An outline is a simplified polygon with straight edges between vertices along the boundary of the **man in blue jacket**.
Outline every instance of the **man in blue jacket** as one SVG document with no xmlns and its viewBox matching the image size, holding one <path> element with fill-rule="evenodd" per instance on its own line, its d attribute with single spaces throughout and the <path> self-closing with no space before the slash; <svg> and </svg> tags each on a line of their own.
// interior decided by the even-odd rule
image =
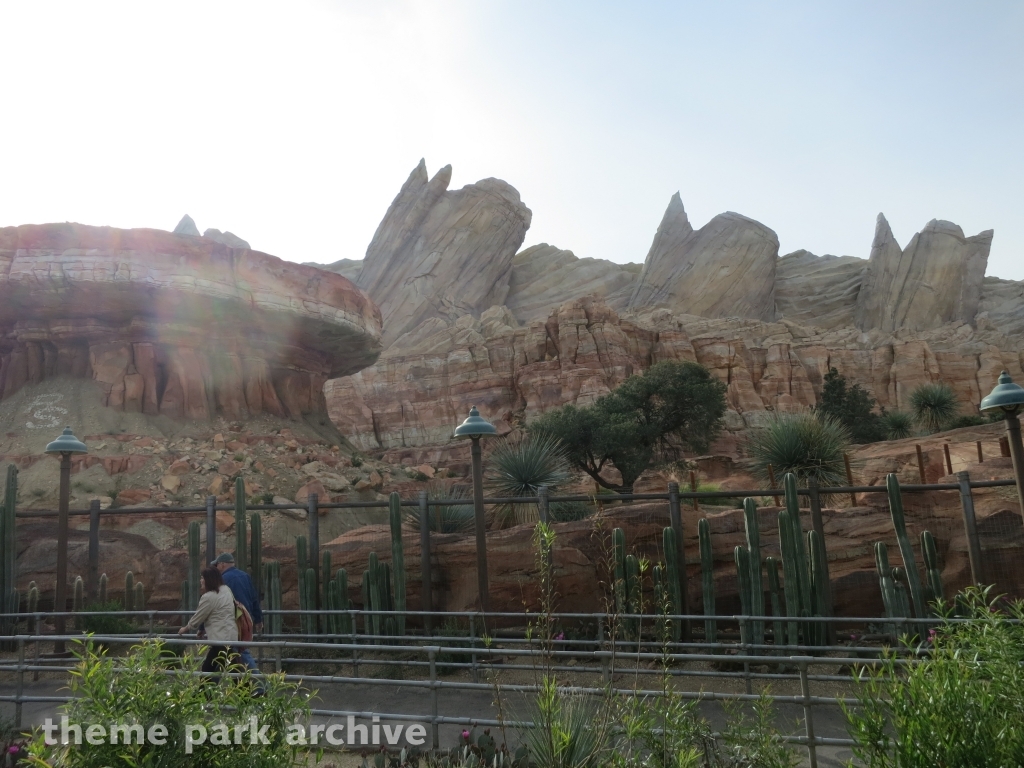
<svg viewBox="0 0 1024 768">
<path fill-rule="evenodd" d="M 249 574 L 235 567 L 235 559 L 231 553 L 223 553 L 212 562 L 211 566 L 217 568 L 222 575 L 223 581 L 231 590 L 235 599 L 245 607 L 252 619 L 254 633 L 262 631 L 263 618 L 259 594 L 255 587 Z M 258 667 L 247 647 L 235 647 L 245 665 L 254 672 L 259 672 Z"/>
</svg>

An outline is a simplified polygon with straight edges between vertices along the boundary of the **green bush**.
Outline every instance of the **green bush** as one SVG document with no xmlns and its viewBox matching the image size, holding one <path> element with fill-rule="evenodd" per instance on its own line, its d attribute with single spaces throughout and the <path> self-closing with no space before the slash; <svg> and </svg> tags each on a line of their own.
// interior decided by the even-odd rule
<svg viewBox="0 0 1024 768">
<path fill-rule="evenodd" d="M 137 631 L 128 618 L 114 613 L 124 611 L 123 604 L 119 601 L 114 600 L 103 603 L 95 603 L 86 607 L 82 617 L 82 627 L 86 633 L 103 636 L 129 634 L 133 634 Z"/>
<path fill-rule="evenodd" d="M 898 410 L 893 410 L 885 413 L 881 418 L 881 422 L 883 431 L 887 440 L 899 440 L 908 438 L 913 434 L 914 420 L 913 416 L 906 412 Z"/>
<path fill-rule="evenodd" d="M 535 496 L 541 486 L 546 486 L 552 494 L 571 477 L 570 467 L 565 450 L 558 439 L 549 435 L 532 434 L 498 442 L 489 455 L 485 479 L 488 490 L 492 496 L 510 498 Z M 537 504 L 509 504 L 495 508 L 495 514 L 505 522 L 523 523 L 534 522 L 540 519 Z"/>
<path fill-rule="evenodd" d="M 62 710 L 73 724 L 140 725 L 146 733 L 153 724 L 167 727 L 167 744 L 116 744 L 46 745 L 42 733 L 30 746 L 30 764 L 40 768 L 135 768 L 139 766 L 159 766 L 163 768 L 276 768 L 306 764 L 297 747 L 285 744 L 286 728 L 297 721 L 304 724 L 310 712 L 306 697 L 281 675 L 269 675 L 260 680 L 265 695 L 254 696 L 254 682 L 249 675 L 214 682 L 197 675 L 200 657 L 188 655 L 171 662 L 165 657 L 166 646 L 161 640 L 152 640 L 133 647 L 127 656 L 112 658 L 98 652 L 91 643 L 82 647 L 70 681 L 71 700 Z M 238 745 L 195 744 L 191 755 L 185 751 L 186 726 L 201 723 L 211 730 L 217 722 L 230 726 L 246 723 L 254 716 L 260 726 L 269 726 L 265 734 L 269 744 L 250 744 L 247 737 Z M 174 673 L 172 665 L 189 674 Z"/>
<path fill-rule="evenodd" d="M 851 738 L 855 739 L 854 756 L 869 768 L 931 768 L 935 766 L 968 766 L 989 767 L 1021 765 L 1024 757 L 1024 628 L 1019 622 L 1024 616 L 1024 605 L 1020 601 L 1004 607 L 985 590 L 970 588 L 956 600 L 958 615 L 972 621 L 960 623 L 943 623 L 930 632 L 919 662 L 901 667 L 895 653 L 887 653 L 879 664 L 859 670 L 860 682 L 855 692 L 858 705 L 844 708 Z M 953 618 L 947 606 L 944 618 Z"/>
<path fill-rule="evenodd" d="M 552 522 L 572 522 L 585 519 L 595 514 L 596 508 L 591 503 L 580 501 L 569 501 L 565 502 L 554 502 L 549 505 L 549 511 Z"/>
<path fill-rule="evenodd" d="M 982 426 L 990 423 L 989 419 L 976 414 L 963 414 L 955 418 L 947 424 L 947 429 L 954 429 L 977 426 Z"/>
<path fill-rule="evenodd" d="M 881 440 L 885 435 L 882 419 L 883 415 L 873 412 L 877 401 L 858 384 L 848 387 L 845 378 L 833 366 L 824 378 L 820 401 L 814 411 L 821 415 L 830 416 L 846 427 L 853 443 L 867 443 Z"/>
<path fill-rule="evenodd" d="M 846 479 L 843 455 L 850 445 L 849 431 L 835 417 L 807 412 L 796 413 L 771 413 L 758 429 L 753 430 L 748 441 L 748 450 L 753 461 L 755 474 L 763 481 L 769 480 L 768 466 L 772 467 L 776 478 L 780 483 L 783 475 L 790 472 L 796 475 L 799 483 L 803 486 L 813 476 L 822 487 L 842 485 Z"/>
<path fill-rule="evenodd" d="M 949 385 L 944 383 L 927 383 L 919 386 L 912 392 L 909 399 L 911 408 L 915 418 L 923 427 L 931 432 L 936 432 L 943 429 L 956 418 L 960 408 L 955 393 Z"/>
</svg>

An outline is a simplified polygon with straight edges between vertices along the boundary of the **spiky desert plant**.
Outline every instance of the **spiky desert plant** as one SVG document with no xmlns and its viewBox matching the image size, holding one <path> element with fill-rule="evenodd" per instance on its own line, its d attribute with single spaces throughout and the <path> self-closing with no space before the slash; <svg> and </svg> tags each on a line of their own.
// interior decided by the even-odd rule
<svg viewBox="0 0 1024 768">
<path fill-rule="evenodd" d="M 252 513 L 250 520 L 250 553 L 249 564 L 251 571 L 252 582 L 257 590 L 263 589 L 264 579 L 262 556 L 262 528 L 261 517 L 259 513 Z"/>
<path fill-rule="evenodd" d="M 766 484 L 770 478 L 769 467 L 773 467 L 775 475 L 793 473 L 801 486 L 805 486 L 809 478 L 816 478 L 820 487 L 842 485 L 845 480 L 845 467 L 843 456 L 850 444 L 850 432 L 834 417 L 810 412 L 782 413 L 774 412 L 763 421 L 760 427 L 752 432 L 747 446 L 753 461 L 755 474 Z"/>
<path fill-rule="evenodd" d="M 959 410 L 959 405 L 954 391 L 947 383 L 925 383 L 914 389 L 909 398 L 910 405 L 915 418 L 922 426 L 931 432 L 939 431 L 955 418 Z"/>
<path fill-rule="evenodd" d="M 539 486 L 546 486 L 552 491 L 567 481 L 571 475 L 570 465 L 564 449 L 559 441 L 551 436 L 532 434 L 499 442 L 490 453 L 485 481 L 491 494 L 498 497 L 519 497 L 536 496 Z M 512 504 L 495 510 L 499 519 L 512 520 L 517 524 L 535 522 L 540 518 L 537 504 Z"/>
<path fill-rule="evenodd" d="M 100 575 L 98 589 L 98 602 L 104 605 L 107 601 L 107 596 L 108 578 L 105 572 Z M 188 605 L 183 606 L 187 609 Z"/>
<path fill-rule="evenodd" d="M 428 529 L 436 533 L 465 533 L 473 530 L 475 521 L 472 504 L 446 504 L 429 506 Z M 427 491 L 429 501 L 469 501 L 470 493 L 468 486 L 458 484 L 451 485 L 436 481 L 428 484 Z M 420 524 L 420 508 L 417 506 L 408 508 L 406 519 L 408 525 L 418 531 Z"/>
<path fill-rule="evenodd" d="M 914 418 L 911 414 L 904 411 L 896 410 L 892 410 L 885 413 L 881 418 L 881 424 L 887 440 L 898 440 L 905 439 L 911 436 L 913 432 L 914 422 Z"/>
</svg>

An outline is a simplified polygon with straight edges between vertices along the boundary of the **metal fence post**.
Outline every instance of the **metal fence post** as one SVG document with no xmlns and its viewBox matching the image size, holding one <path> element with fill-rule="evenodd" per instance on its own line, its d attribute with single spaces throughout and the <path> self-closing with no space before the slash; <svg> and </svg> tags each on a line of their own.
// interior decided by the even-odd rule
<svg viewBox="0 0 1024 768">
<path fill-rule="evenodd" d="M 959 487 L 966 536 L 968 541 L 969 557 L 973 584 L 980 584 L 984 583 L 983 563 L 981 555 L 980 543 L 977 528 L 973 498 L 968 471 L 961 471 L 956 474 Z"/>
<path fill-rule="evenodd" d="M 437 672 L 436 660 L 438 649 L 437 647 L 428 647 L 427 651 L 428 653 L 431 700 L 431 731 L 432 749 L 439 749 L 438 699 Z"/>
<path fill-rule="evenodd" d="M 805 730 L 810 768 L 817 768 L 816 741 L 814 730 L 813 715 L 808 676 L 808 664 L 810 657 L 801 656 L 790 658 L 798 665 L 804 714 Z"/>
<path fill-rule="evenodd" d="M 216 497 L 211 495 L 206 498 L 206 560 L 208 564 L 217 558 L 216 549 Z"/>
<path fill-rule="evenodd" d="M 430 540 L 428 495 L 426 491 L 420 491 L 419 498 L 421 560 L 421 609 L 425 612 L 424 619 L 424 626 L 425 634 L 429 636 L 432 632 L 433 618 L 431 614 L 433 610 L 432 591 L 431 556 Z"/>
<path fill-rule="evenodd" d="M 834 611 L 829 568 L 825 535 L 822 516 L 819 487 L 817 478 L 811 476 L 808 481 L 809 500 L 812 520 L 812 526 L 818 536 L 820 558 L 824 571 L 824 582 L 826 590 L 825 599 L 826 616 L 832 618 Z M 835 626 L 831 621 L 825 624 L 827 645 L 835 645 Z"/>
<path fill-rule="evenodd" d="M 87 591 L 90 601 L 94 603 L 98 598 L 99 560 L 99 536 L 100 514 L 100 502 L 97 498 L 90 501 L 89 520 L 89 541 L 88 548 Z"/>
<path fill-rule="evenodd" d="M 670 524 L 674 532 L 677 550 L 676 554 L 679 573 L 679 587 L 681 599 L 681 610 L 684 615 L 689 615 L 688 592 L 688 576 L 686 566 L 682 519 L 678 483 L 670 482 L 668 486 L 670 520 Z M 688 618 L 683 621 L 682 641 L 688 644 L 691 640 L 691 623 Z"/>
<path fill-rule="evenodd" d="M 309 493 L 307 499 L 307 507 L 309 540 L 308 545 L 309 549 L 308 562 L 314 573 L 314 604 L 309 608 L 314 609 L 319 606 L 320 598 L 320 579 L 321 559 L 320 554 L 318 498 L 317 494 Z M 316 616 L 311 617 L 312 626 L 316 626 Z"/>
</svg>

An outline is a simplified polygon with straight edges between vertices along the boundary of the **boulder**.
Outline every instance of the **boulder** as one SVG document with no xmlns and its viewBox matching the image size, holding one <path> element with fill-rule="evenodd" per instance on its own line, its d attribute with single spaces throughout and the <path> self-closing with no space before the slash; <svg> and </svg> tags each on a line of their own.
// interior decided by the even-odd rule
<svg viewBox="0 0 1024 768">
<path fill-rule="evenodd" d="M 429 179 L 422 159 L 393 201 L 367 249 L 357 283 L 380 307 L 384 325 L 383 341 L 385 346 L 430 318 L 453 318 L 466 313 L 474 315 L 505 300 L 514 255 L 521 245 L 532 216 L 515 189 L 499 179 L 485 179 L 456 191 L 448 191 L 452 166 L 446 166 Z"/>
</svg>

